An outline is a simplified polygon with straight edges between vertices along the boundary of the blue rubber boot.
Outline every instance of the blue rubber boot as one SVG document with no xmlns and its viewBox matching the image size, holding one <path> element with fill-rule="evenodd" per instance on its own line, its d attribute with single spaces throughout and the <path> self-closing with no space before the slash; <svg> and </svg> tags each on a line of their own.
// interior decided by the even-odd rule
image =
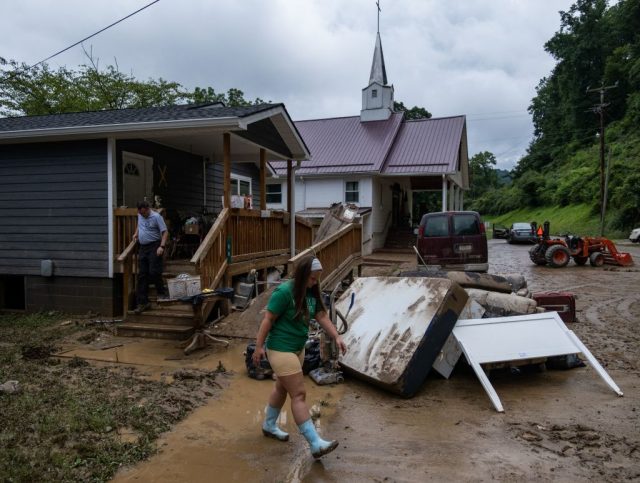
<svg viewBox="0 0 640 483">
<path fill-rule="evenodd" d="M 298 426 L 301 433 L 309 443 L 311 452 L 314 458 L 319 458 L 335 449 L 338 446 L 339 442 L 334 440 L 330 441 L 324 441 L 318 434 L 312 420 L 310 419 Z"/>
<path fill-rule="evenodd" d="M 280 413 L 280 409 L 272 407 L 269 405 L 267 405 L 265 420 L 263 424 L 262 430 L 264 435 L 281 441 L 288 441 L 289 437 L 289 434 L 281 430 L 277 425 L 277 419 Z"/>
</svg>

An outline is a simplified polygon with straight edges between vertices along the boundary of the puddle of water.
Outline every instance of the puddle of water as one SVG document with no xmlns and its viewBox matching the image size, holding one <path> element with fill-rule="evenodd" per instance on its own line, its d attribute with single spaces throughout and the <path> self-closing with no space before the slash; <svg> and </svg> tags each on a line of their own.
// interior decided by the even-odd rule
<svg viewBox="0 0 640 483">
<path fill-rule="evenodd" d="M 261 425 L 268 396 L 272 389 L 272 381 L 257 381 L 247 377 L 243 357 L 244 344 L 234 342 L 228 349 L 218 348 L 206 358 L 215 368 L 219 361 L 233 374 L 228 376 L 227 385 L 220 397 L 199 408 L 158 441 L 159 453 L 147 461 L 131 469 L 119 472 L 113 481 L 120 482 L 143 481 L 166 482 L 179 480 L 192 482 L 229 481 L 280 481 L 295 467 L 302 467 L 312 459 L 290 413 L 288 399 L 281 414 L 280 427 L 290 433 L 290 441 L 285 443 L 266 438 L 261 434 Z M 321 433 L 325 422 L 331 417 L 336 403 L 344 392 L 342 387 L 317 386 L 308 378 L 305 382 L 309 407 L 314 404 L 321 406 L 322 416 L 316 423 Z M 293 476 L 286 481 L 297 479 Z"/>
</svg>

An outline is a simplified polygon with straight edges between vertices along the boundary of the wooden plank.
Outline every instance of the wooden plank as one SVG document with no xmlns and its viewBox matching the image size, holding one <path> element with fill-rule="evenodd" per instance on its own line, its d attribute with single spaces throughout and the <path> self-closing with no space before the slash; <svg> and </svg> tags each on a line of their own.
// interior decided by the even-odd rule
<svg viewBox="0 0 640 483">
<path fill-rule="evenodd" d="M 264 258 L 230 265 L 227 271 L 227 275 L 231 276 L 244 273 L 247 273 L 253 269 L 259 270 L 259 269 L 286 264 L 288 260 L 288 255 L 283 255 L 281 256 Z"/>
<path fill-rule="evenodd" d="M 335 233 L 329 237 L 316 244 L 299 254 L 289 260 L 289 264 L 290 263 L 296 264 L 303 258 L 313 253 L 318 251 L 332 243 L 354 229 L 352 224 L 343 227 Z"/>
<path fill-rule="evenodd" d="M 226 223 L 229 217 L 229 210 L 224 208 L 215 221 L 214 224 L 207 234 L 205 238 L 194 255 L 191 259 L 190 263 L 195 264 L 199 264 L 211 247 L 214 241 Z"/>
<path fill-rule="evenodd" d="M 288 249 L 284 248 L 283 249 L 279 249 L 267 251 L 259 251 L 243 255 L 233 256 L 232 259 L 232 264 L 238 263 L 249 260 L 284 255 L 288 253 Z"/>
<path fill-rule="evenodd" d="M 355 254 L 350 256 L 336 269 L 326 278 L 321 279 L 321 285 L 323 289 L 327 288 L 332 290 L 338 282 L 345 278 L 348 273 L 355 267 L 362 263 L 362 259 L 360 254 Z"/>
</svg>

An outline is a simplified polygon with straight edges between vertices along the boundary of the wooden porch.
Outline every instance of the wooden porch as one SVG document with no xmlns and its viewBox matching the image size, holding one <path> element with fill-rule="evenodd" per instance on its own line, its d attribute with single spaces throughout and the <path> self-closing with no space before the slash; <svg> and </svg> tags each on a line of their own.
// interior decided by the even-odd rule
<svg viewBox="0 0 640 483">
<path fill-rule="evenodd" d="M 232 286 L 232 276 L 257 270 L 265 281 L 267 268 L 284 266 L 288 275 L 292 274 L 301 259 L 312 254 L 319 258 L 324 268 L 321 286 L 323 290 L 331 290 L 362 264 L 362 226 L 354 224 L 346 226 L 328 238 L 312 246 L 313 235 L 311 224 L 301 217 L 295 219 L 295 255 L 291 257 L 290 236 L 290 215 L 286 212 L 265 213 L 257 210 L 223 209 L 192 258 L 183 262 L 181 271 L 191 268 L 190 273 L 199 276 L 201 290 L 208 289 L 214 291 L 218 288 Z M 208 295 L 196 305 L 180 303 L 176 300 L 157 301 L 150 297 L 155 302 L 152 310 L 136 316 L 131 311 L 135 297 L 137 266 L 137 246 L 131 241 L 117 257 L 115 270 L 122 275 L 122 286 L 123 312 L 128 323 L 119 327 L 118 333 L 123 335 L 127 332 L 139 336 L 184 339 L 192 338 L 187 351 L 204 346 L 208 335 L 203 326 L 218 303 L 223 315 L 228 315 L 230 308 L 229 300 L 221 296 Z M 135 231 L 135 219 L 130 212 L 117 211 L 114 216 L 118 227 L 115 231 L 122 247 Z"/>
</svg>

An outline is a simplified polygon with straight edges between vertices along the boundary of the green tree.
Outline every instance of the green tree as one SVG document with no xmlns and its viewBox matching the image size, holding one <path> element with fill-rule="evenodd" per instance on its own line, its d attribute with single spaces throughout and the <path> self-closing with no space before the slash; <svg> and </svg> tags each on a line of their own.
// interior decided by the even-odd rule
<svg viewBox="0 0 640 483">
<path fill-rule="evenodd" d="M 413 120 L 420 119 L 427 119 L 432 117 L 432 114 L 424 108 L 422 107 L 415 106 L 409 109 L 402 102 L 398 102 L 394 101 L 394 110 L 397 112 L 404 112 L 405 119 Z"/>
<path fill-rule="evenodd" d="M 497 170 L 495 168 L 497 162 L 494 154 L 487 151 L 476 153 L 469 161 L 469 169 L 470 185 L 469 198 L 472 200 L 478 198 L 488 191 L 496 189 L 499 185 L 499 179 Z"/>
<path fill-rule="evenodd" d="M 239 106 L 262 103 L 262 99 L 247 102 L 241 89 L 231 88 L 225 93 L 216 93 L 212 87 L 197 87 L 192 91 L 185 90 L 181 83 L 158 79 L 138 80 L 131 74 L 126 74 L 120 71 L 117 65 L 111 65 L 101 68 L 98 61 L 87 52 L 88 62 L 75 69 L 61 67 L 55 70 L 45 63 L 32 68 L 25 64 L 0 57 L 0 116 L 39 115 L 114 109 L 153 107 L 189 103 L 199 103 L 222 102 L 230 106 Z"/>
</svg>

